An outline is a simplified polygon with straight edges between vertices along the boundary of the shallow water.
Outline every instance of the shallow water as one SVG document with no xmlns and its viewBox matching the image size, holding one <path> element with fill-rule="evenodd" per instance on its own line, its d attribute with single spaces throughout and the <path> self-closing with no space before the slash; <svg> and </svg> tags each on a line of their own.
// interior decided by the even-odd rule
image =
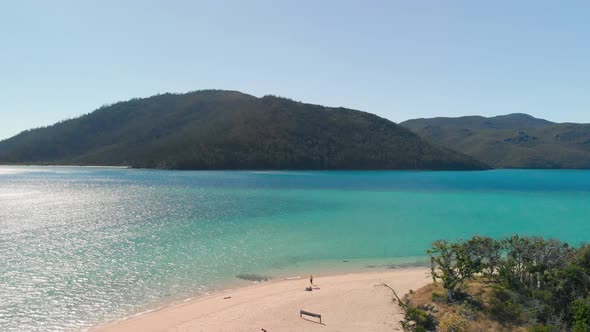
<svg viewBox="0 0 590 332">
<path fill-rule="evenodd" d="M 555 237 L 576 244 L 588 240 L 590 233 L 590 171 L 556 171 L 510 170 L 474 172 L 188 172 L 76 167 L 18 167 L 2 166 L 0 173 L 0 331 L 47 331 L 78 330 L 158 305 L 239 282 L 235 275 L 285 276 L 324 270 L 354 270 L 367 266 L 383 268 L 390 264 L 407 264 L 422 260 L 429 243 L 438 238 L 454 239 L 483 234 L 497 237 L 514 233 Z"/>
</svg>

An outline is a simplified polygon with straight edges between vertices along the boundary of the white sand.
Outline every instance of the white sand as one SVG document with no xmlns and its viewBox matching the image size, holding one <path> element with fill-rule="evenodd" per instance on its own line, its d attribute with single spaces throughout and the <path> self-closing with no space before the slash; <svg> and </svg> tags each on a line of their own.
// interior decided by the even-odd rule
<svg viewBox="0 0 590 332">
<path fill-rule="evenodd" d="M 428 270 L 423 268 L 411 268 L 385 271 L 324 276 L 314 276 L 314 284 L 318 287 L 311 292 L 303 290 L 309 285 L 308 277 L 292 280 L 281 280 L 263 283 L 236 289 L 223 291 L 105 326 L 97 327 L 96 331 L 108 332 L 123 331 L 261 331 L 265 328 L 268 332 L 281 331 L 390 331 L 401 330 L 399 323 L 402 317 L 400 308 L 392 302 L 392 292 L 379 284 L 386 283 L 393 287 L 401 297 L 411 289 L 418 289 L 429 282 Z M 310 317 L 299 318 L 299 309 L 322 314 L 322 325 L 317 318 Z"/>
</svg>

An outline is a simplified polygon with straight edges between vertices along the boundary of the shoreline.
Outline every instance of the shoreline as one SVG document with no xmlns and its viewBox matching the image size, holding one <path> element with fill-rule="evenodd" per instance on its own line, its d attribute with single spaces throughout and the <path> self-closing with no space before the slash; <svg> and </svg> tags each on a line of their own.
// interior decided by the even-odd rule
<svg viewBox="0 0 590 332">
<path fill-rule="evenodd" d="M 379 168 L 360 168 L 356 169 L 342 168 L 301 168 L 303 169 L 295 168 L 193 168 L 169 168 L 147 167 L 137 167 L 126 165 L 87 165 L 83 164 L 79 165 L 71 164 L 36 164 L 16 163 L 12 164 L 8 163 L 0 163 L 0 166 L 35 167 L 82 167 L 132 169 L 139 170 L 183 171 L 212 171 L 231 172 L 235 171 L 256 172 L 385 172 L 398 171 L 421 172 L 463 172 L 482 171 L 499 170 L 494 168 L 477 168 L 453 169 L 405 168 L 393 168 L 389 169 Z"/>
<path fill-rule="evenodd" d="M 242 331 L 259 331 L 263 328 L 274 331 L 279 330 L 341 330 L 345 328 L 377 331 L 397 329 L 401 318 L 399 307 L 392 302 L 392 294 L 384 287 L 377 286 L 383 283 L 388 283 L 402 296 L 412 289 L 420 288 L 429 282 L 428 269 L 421 267 L 413 267 L 376 271 L 314 275 L 314 291 L 304 291 L 309 284 L 309 277 L 289 277 L 219 290 L 166 305 L 92 327 L 88 331 L 103 332 L 142 331 Z M 299 310 L 306 310 L 322 314 L 323 324 L 314 323 L 312 319 L 299 318 Z"/>
</svg>

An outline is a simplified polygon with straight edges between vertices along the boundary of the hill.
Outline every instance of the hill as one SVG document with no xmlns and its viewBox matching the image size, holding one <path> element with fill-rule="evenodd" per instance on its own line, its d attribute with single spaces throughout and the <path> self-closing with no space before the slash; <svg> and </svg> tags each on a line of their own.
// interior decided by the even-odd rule
<svg viewBox="0 0 590 332">
<path fill-rule="evenodd" d="M 400 124 L 426 139 L 437 144 L 462 152 L 497 168 L 584 169 L 590 168 L 590 124 L 555 123 L 523 114 L 512 114 L 489 118 L 476 116 L 453 118 L 439 118 L 410 120 Z"/>
<path fill-rule="evenodd" d="M 394 296 L 404 313 L 402 324 L 406 331 L 520 331 L 525 332 L 590 331 L 590 284 L 587 279 L 590 272 L 590 246 L 584 244 L 575 247 L 559 240 L 514 235 L 500 240 L 476 235 L 469 240 L 453 242 L 442 240 L 433 242 L 431 248 L 426 251 L 430 258 L 433 283 L 408 293 L 402 301 L 394 291 Z"/>
<path fill-rule="evenodd" d="M 234 91 L 205 90 L 184 94 L 165 94 L 122 102 L 103 107 L 89 114 L 46 127 L 26 131 L 0 142 L 0 163 L 95 165 L 128 165 L 134 167 L 172 169 L 431 169 L 444 170 L 487 169 L 486 165 L 460 153 L 445 148 L 433 146 L 408 130 L 376 115 L 344 108 L 333 108 L 307 104 L 273 96 L 259 98 Z"/>
<path fill-rule="evenodd" d="M 487 118 L 482 116 L 468 116 L 452 118 L 453 117 L 441 117 L 426 119 L 419 119 L 409 120 L 400 124 L 409 127 L 415 128 L 427 126 L 440 127 L 470 128 L 468 129 L 495 129 L 499 130 L 508 129 L 514 130 L 523 129 L 532 129 L 545 127 L 556 124 L 546 120 L 533 117 L 527 114 L 516 113 Z"/>
</svg>

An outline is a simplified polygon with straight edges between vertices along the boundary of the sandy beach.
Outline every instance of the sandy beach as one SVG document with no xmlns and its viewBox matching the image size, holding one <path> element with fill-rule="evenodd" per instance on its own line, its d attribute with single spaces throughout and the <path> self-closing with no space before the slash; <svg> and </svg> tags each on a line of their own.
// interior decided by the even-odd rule
<svg viewBox="0 0 590 332">
<path fill-rule="evenodd" d="M 424 268 L 411 268 L 374 272 L 319 276 L 314 276 L 314 291 L 304 291 L 309 284 L 309 276 L 293 279 L 276 280 L 218 292 L 125 320 L 97 327 L 92 331 L 111 332 L 134 331 L 154 332 L 159 331 L 263 331 L 350 331 L 390 331 L 401 330 L 399 323 L 401 316 L 399 307 L 393 303 L 391 290 L 379 285 L 386 283 L 394 288 L 400 296 L 429 282 L 428 270 Z M 300 318 L 299 313 L 301 309 L 322 315 L 322 325 L 315 317 Z"/>
</svg>

